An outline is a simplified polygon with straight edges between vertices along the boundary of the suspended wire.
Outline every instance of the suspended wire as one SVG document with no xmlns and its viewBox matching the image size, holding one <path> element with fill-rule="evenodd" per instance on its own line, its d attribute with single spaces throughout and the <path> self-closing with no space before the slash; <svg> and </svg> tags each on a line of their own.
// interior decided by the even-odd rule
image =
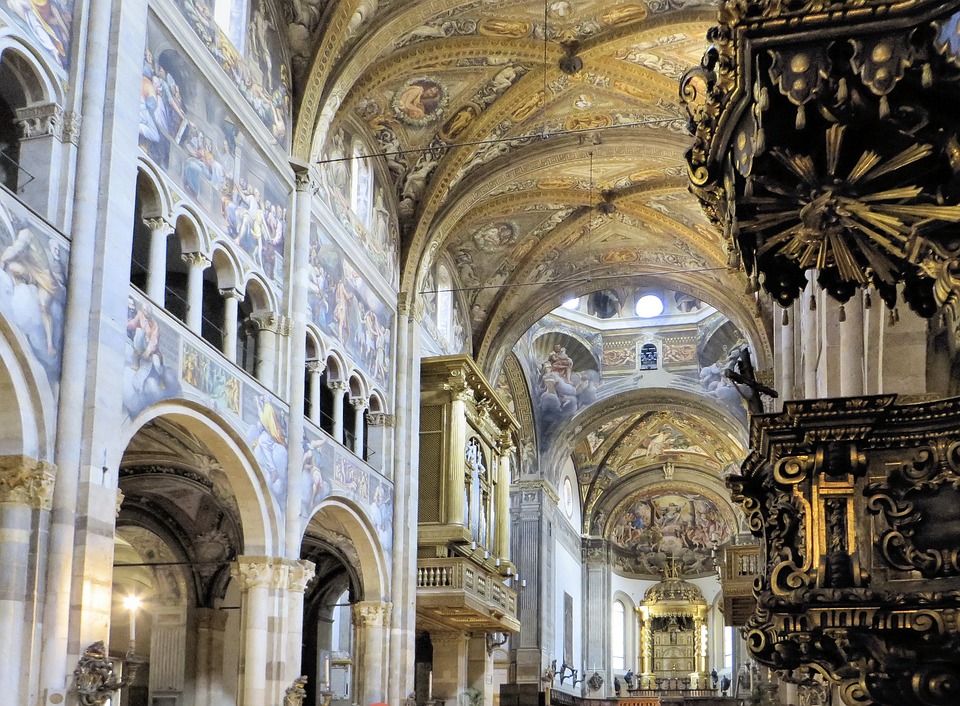
<svg viewBox="0 0 960 706">
<path fill-rule="evenodd" d="M 701 273 L 730 270 L 727 266 L 718 266 L 700 268 L 668 269 L 648 272 L 627 274 L 579 277 L 542 281 L 498 284 L 499 285 L 483 285 L 459 287 L 428 289 L 420 290 L 419 294 L 428 294 L 446 292 L 467 292 L 491 289 L 502 289 L 541 286 L 555 284 L 571 284 L 612 280 L 635 279 L 646 277 L 673 275 L 684 273 Z"/>
<path fill-rule="evenodd" d="M 671 123 L 682 123 L 682 119 L 675 117 L 666 118 L 650 118 L 638 121 L 613 125 L 561 130 L 541 133 L 540 139 L 545 140 L 551 138 L 569 135 L 585 134 L 624 128 L 640 127 L 649 125 Z M 372 159 L 384 157 L 404 156 L 410 154 L 416 155 L 433 152 L 435 148 L 425 147 L 401 150 L 377 152 L 316 160 L 314 164 L 321 165 L 357 160 Z M 508 142 L 516 140 L 517 136 L 450 143 L 444 145 L 449 148 L 478 146 Z"/>
<path fill-rule="evenodd" d="M 548 82 L 548 4 L 549 0 L 544 0 L 543 15 L 543 103 L 545 106 L 547 102 Z M 544 123 L 541 133 L 541 139 L 546 139 L 547 136 L 546 123 Z"/>
</svg>

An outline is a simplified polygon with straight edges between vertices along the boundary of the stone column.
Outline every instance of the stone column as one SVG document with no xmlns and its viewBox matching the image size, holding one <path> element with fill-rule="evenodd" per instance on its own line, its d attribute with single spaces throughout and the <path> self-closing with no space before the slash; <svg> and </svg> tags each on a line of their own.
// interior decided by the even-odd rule
<svg viewBox="0 0 960 706">
<path fill-rule="evenodd" d="M 267 674 L 268 648 L 270 640 L 270 591 L 273 569 L 273 560 L 268 557 L 245 557 L 240 557 L 230 570 L 233 578 L 239 582 L 241 597 L 240 637 L 241 641 L 238 695 L 238 706 L 258 706 L 267 703 Z"/>
<path fill-rule="evenodd" d="M 306 587 L 315 576 L 315 566 L 312 562 L 305 560 L 298 560 L 291 563 L 288 577 L 287 592 L 287 623 L 289 627 L 287 631 L 287 643 L 285 648 L 286 658 L 283 662 L 286 668 L 286 673 L 280 676 L 280 681 L 284 688 L 302 673 L 301 664 L 301 658 L 303 639 L 303 624 L 304 594 Z"/>
<path fill-rule="evenodd" d="M 651 624 L 651 620 L 648 609 L 644 607 L 640 607 L 638 611 L 640 618 L 640 651 L 641 673 L 640 684 L 641 688 L 654 688 L 655 676 L 652 671 L 653 643 Z"/>
<path fill-rule="evenodd" d="M 353 450 L 354 454 L 363 460 L 364 458 L 364 428 L 365 412 L 369 404 L 368 400 L 361 397 L 350 398 L 350 403 L 355 412 L 354 419 L 354 429 Z"/>
<path fill-rule="evenodd" d="M 554 539 L 549 535 L 545 516 L 549 511 L 549 497 L 538 481 L 530 481 L 511 486 L 511 556 L 515 560 L 519 576 L 527 581 L 527 586 L 518 592 L 518 612 L 521 624 L 519 639 L 510 642 L 516 645 L 516 682 L 522 684 L 540 684 L 544 668 L 557 656 L 550 654 L 555 628 L 552 613 L 554 602 L 553 569 Z"/>
<path fill-rule="evenodd" d="M 504 433 L 499 440 L 499 472 L 496 481 L 496 494 L 494 498 L 496 524 L 494 528 L 494 536 L 493 553 L 495 557 L 510 559 L 510 528 L 509 503 L 509 492 L 511 477 L 511 460 L 514 449 L 512 436 L 508 433 Z"/>
<path fill-rule="evenodd" d="M 579 675 L 586 680 L 595 670 L 604 676 L 604 691 L 589 694 L 594 697 L 602 697 L 607 694 L 612 695 L 611 636 L 610 630 L 611 626 L 612 605 L 611 566 L 607 541 L 598 537 L 584 537 L 581 541 L 581 550 L 584 586 L 583 595 L 590 598 L 583 603 L 583 664 L 584 674 Z"/>
<path fill-rule="evenodd" d="M 160 308 L 165 308 L 165 289 L 167 262 L 166 263 L 168 237 L 173 233 L 174 229 L 170 223 L 162 217 L 144 218 L 144 223 L 150 230 L 149 257 L 148 256 L 146 291 L 147 296 Z"/>
<path fill-rule="evenodd" d="M 224 636 L 228 616 L 226 611 L 204 608 L 194 610 L 194 623 L 196 627 L 196 672 L 194 682 L 194 703 L 198 706 L 219 706 L 226 698 L 223 683 Z"/>
<path fill-rule="evenodd" d="M 482 702 L 485 706 L 493 703 L 493 686 L 487 684 L 486 675 L 492 674 L 493 666 L 492 656 L 487 649 L 486 632 L 468 636 L 467 647 L 467 654 L 466 687 L 482 693 Z"/>
<path fill-rule="evenodd" d="M 343 416 L 344 396 L 348 389 L 348 383 L 340 381 L 333 381 L 328 383 L 328 387 L 333 393 L 333 436 L 335 440 L 342 444 L 344 443 L 344 421 Z"/>
<path fill-rule="evenodd" d="M 186 324 L 188 328 L 199 336 L 202 332 L 203 300 L 203 272 L 211 265 L 211 261 L 200 252 L 191 252 L 180 255 L 182 259 L 188 266 Z"/>
<path fill-rule="evenodd" d="M 818 319 L 816 310 L 811 309 L 811 299 L 819 303 L 823 296 L 818 296 L 819 286 L 815 283 L 812 271 L 807 273 L 808 283 L 800 300 L 801 314 L 801 331 L 803 371 L 803 398 L 812 398 L 817 396 L 817 370 L 820 342 L 819 328 L 817 324 Z"/>
<path fill-rule="evenodd" d="M 858 396 L 864 394 L 864 329 L 862 299 L 862 294 L 858 291 L 844 306 L 845 320 L 840 323 L 840 396 Z"/>
<path fill-rule="evenodd" d="M 450 472 L 446 478 L 445 505 L 446 509 L 445 522 L 452 524 L 462 524 L 469 527 L 468 509 L 465 496 L 468 485 L 466 477 L 466 417 L 465 404 L 473 395 L 472 390 L 466 387 L 454 392 L 450 413 L 451 425 L 448 446 L 451 456 Z"/>
<path fill-rule="evenodd" d="M 0 568 L 0 634 L 6 647 L 2 651 L 3 657 L 0 661 L 0 693 L 7 694 L 17 704 L 17 696 L 27 694 L 34 638 L 33 631 L 36 609 L 37 587 L 42 581 L 37 563 L 39 551 L 38 543 L 43 541 L 51 507 L 55 466 L 17 455 L 0 457 Z"/>
<path fill-rule="evenodd" d="M 449 703 L 458 703 L 459 696 L 468 686 L 468 636 L 461 632 L 445 632 L 437 631 L 430 633 L 433 650 L 433 691 L 432 696 L 434 700 L 443 700 Z"/>
<path fill-rule="evenodd" d="M 362 601 L 352 605 L 352 621 L 355 629 L 357 674 L 359 682 L 355 688 L 359 703 L 368 704 L 385 701 L 386 696 L 386 676 L 388 672 L 389 644 L 389 634 L 388 629 L 392 604 L 388 602 L 372 601 Z"/>
<path fill-rule="evenodd" d="M 257 328 L 257 341 L 255 370 L 257 379 L 268 389 L 276 389 L 276 374 L 278 351 L 278 339 L 284 328 L 284 318 L 271 312 L 262 312 L 251 317 L 251 321 Z"/>
<path fill-rule="evenodd" d="M 321 423 L 321 377 L 325 368 L 325 362 L 318 360 L 311 360 L 306 362 L 305 368 L 309 376 L 309 419 L 319 426 Z"/>
<path fill-rule="evenodd" d="M 368 445 L 373 455 L 368 461 L 375 469 L 385 475 L 387 470 L 386 464 L 388 451 L 387 445 L 388 430 L 394 428 L 394 416 L 380 412 L 373 413 L 367 412 L 366 417 L 368 423 L 369 441 Z"/>
<path fill-rule="evenodd" d="M 56 210 L 60 189 L 59 169 L 62 162 L 64 151 L 63 147 L 66 118 L 63 108 L 57 103 L 27 105 L 16 110 L 16 122 L 20 129 L 19 159 L 21 168 L 18 178 L 18 197 L 26 204 L 52 221 L 56 221 Z"/>
<path fill-rule="evenodd" d="M 220 289 L 220 294 L 224 297 L 225 305 L 222 340 L 222 352 L 228 360 L 235 363 L 237 358 L 238 315 L 239 304 L 244 298 L 244 294 L 235 288 Z"/>
</svg>

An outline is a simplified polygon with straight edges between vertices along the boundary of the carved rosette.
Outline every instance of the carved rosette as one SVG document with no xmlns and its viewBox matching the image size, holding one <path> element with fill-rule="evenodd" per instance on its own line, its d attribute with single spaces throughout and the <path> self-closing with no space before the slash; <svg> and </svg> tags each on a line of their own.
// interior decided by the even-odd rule
<svg viewBox="0 0 960 706">
<path fill-rule="evenodd" d="M 805 270 L 816 269 L 818 284 L 843 304 L 861 288 L 872 288 L 891 309 L 897 304 L 898 284 L 908 305 L 922 316 L 931 317 L 941 305 L 960 300 L 960 249 L 954 235 L 960 212 L 960 117 L 952 108 L 960 99 L 960 2 L 923 0 L 864 2 L 857 0 L 723 0 L 702 63 L 683 75 L 680 92 L 695 140 L 686 155 L 691 186 L 711 221 L 724 232 L 729 265 L 745 267 L 752 291 L 766 290 L 784 307 L 794 302 L 806 284 Z"/>
<path fill-rule="evenodd" d="M 751 431 L 751 452 L 739 475 L 728 479 L 735 498 L 746 512 L 751 531 L 761 539 L 761 572 L 755 584 L 757 610 L 748 623 L 747 647 L 755 659 L 780 671 L 811 667 L 839 683 L 844 703 L 938 706 L 960 703 L 960 399 L 896 406 L 894 396 L 789 402 L 781 414 L 755 416 Z"/>
<path fill-rule="evenodd" d="M 50 510 L 52 506 L 53 490 L 55 480 L 56 468 L 54 464 L 19 455 L 0 457 L 0 503 L 11 503 L 25 505 L 33 509 Z"/>
</svg>

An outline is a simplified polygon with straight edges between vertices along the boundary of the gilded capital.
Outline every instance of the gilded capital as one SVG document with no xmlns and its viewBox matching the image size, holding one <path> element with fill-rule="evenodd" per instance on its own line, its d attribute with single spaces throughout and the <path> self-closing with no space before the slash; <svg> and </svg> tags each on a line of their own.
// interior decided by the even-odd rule
<svg viewBox="0 0 960 706">
<path fill-rule="evenodd" d="M 0 456 L 0 503 L 9 503 L 26 505 L 34 509 L 50 510 L 52 506 L 52 500 L 56 471 L 56 465 L 21 455 Z"/>
</svg>

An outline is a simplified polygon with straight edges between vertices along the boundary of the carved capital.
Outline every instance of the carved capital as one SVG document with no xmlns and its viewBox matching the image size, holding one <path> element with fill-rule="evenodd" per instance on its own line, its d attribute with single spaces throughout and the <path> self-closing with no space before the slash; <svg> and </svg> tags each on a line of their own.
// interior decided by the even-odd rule
<svg viewBox="0 0 960 706">
<path fill-rule="evenodd" d="M 395 424 L 395 416 L 390 414 L 378 412 L 371 413 L 369 411 L 366 415 L 367 422 L 372 427 L 378 427 L 393 428 Z"/>
<path fill-rule="evenodd" d="M 442 651 L 455 650 L 467 638 L 462 632 L 447 631 L 439 631 L 435 632 L 431 631 L 430 636 L 434 649 L 438 649 Z"/>
<path fill-rule="evenodd" d="M 359 414 L 361 413 L 369 407 L 369 401 L 367 398 L 359 397 L 351 397 L 349 401 L 354 410 Z"/>
<path fill-rule="evenodd" d="M 64 111 L 58 104 L 53 103 L 38 105 L 32 105 L 16 109 L 16 120 L 21 130 L 21 135 L 23 140 L 52 136 L 63 142 L 64 118 Z"/>
<path fill-rule="evenodd" d="M 269 587 L 273 584 L 274 563 L 283 560 L 260 556 L 241 556 L 231 566 L 231 576 L 239 581 L 240 587 L 242 592 L 258 587 Z"/>
<path fill-rule="evenodd" d="M 295 189 L 299 193 L 311 194 L 316 190 L 316 185 L 311 173 L 311 169 L 308 165 L 294 164 Z"/>
<path fill-rule="evenodd" d="M 238 289 L 234 287 L 225 288 L 219 289 L 220 295 L 226 299 L 235 299 L 239 302 L 244 301 L 244 293 Z"/>
<path fill-rule="evenodd" d="M 291 565 L 289 574 L 288 589 L 294 592 L 303 593 L 308 583 L 312 580 L 315 575 L 315 566 L 312 562 L 305 560 L 298 560 Z"/>
<path fill-rule="evenodd" d="M 52 506 L 52 499 L 56 468 L 54 464 L 20 455 L 0 456 L 0 503 L 10 503 L 26 505 L 34 509 L 50 510 Z"/>
<path fill-rule="evenodd" d="M 312 374 L 322 375 L 326 368 L 325 361 L 316 359 L 306 361 L 305 365 L 306 371 Z"/>
<path fill-rule="evenodd" d="M 69 111 L 65 113 L 64 120 L 63 141 L 68 142 L 75 145 L 79 145 L 82 123 L 82 116 L 77 112 L 73 111 Z"/>
<path fill-rule="evenodd" d="M 164 218 L 160 217 L 149 217 L 143 219 L 143 223 L 153 232 L 162 232 L 163 234 L 168 236 L 174 232 L 174 226 Z"/>
<path fill-rule="evenodd" d="M 385 627 L 389 625 L 390 618 L 392 607 L 392 603 L 375 601 L 361 601 L 353 605 L 352 610 L 352 618 L 354 626 L 359 628 L 368 627 Z"/>
<path fill-rule="evenodd" d="M 192 267 L 196 267 L 203 271 L 212 264 L 211 260 L 206 257 L 203 253 L 197 252 L 188 252 L 180 254 L 182 261 Z"/>
<path fill-rule="evenodd" d="M 260 331 L 267 331 L 280 335 L 285 327 L 285 317 L 273 312 L 261 312 L 251 315 L 248 319 L 249 325 Z"/>
<path fill-rule="evenodd" d="M 342 394 L 348 390 L 349 386 L 345 381 L 328 381 L 328 387 L 333 393 L 338 394 Z"/>
</svg>

